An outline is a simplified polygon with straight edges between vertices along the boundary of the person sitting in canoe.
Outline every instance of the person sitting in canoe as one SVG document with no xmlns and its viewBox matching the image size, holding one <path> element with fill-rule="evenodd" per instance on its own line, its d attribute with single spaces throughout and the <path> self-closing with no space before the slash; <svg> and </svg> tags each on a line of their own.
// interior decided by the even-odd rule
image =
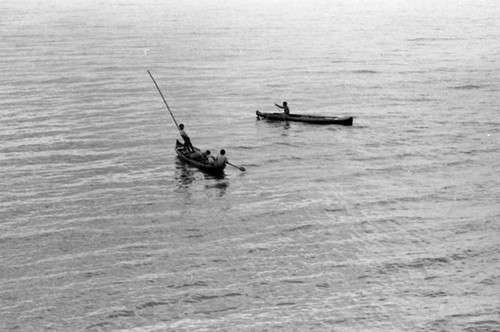
<svg viewBox="0 0 500 332">
<path fill-rule="evenodd" d="M 213 165 L 215 162 L 215 157 L 212 155 L 211 154 L 210 150 L 207 150 L 203 152 L 199 151 L 197 151 L 190 153 L 189 158 L 196 161 L 202 162 Z"/>
<path fill-rule="evenodd" d="M 189 152 L 193 152 L 195 151 L 190 139 L 186 132 L 184 130 L 184 126 L 185 125 L 181 124 L 179 126 L 179 132 L 184 141 L 184 145 L 185 149 Z"/>
<path fill-rule="evenodd" d="M 225 155 L 225 150 L 221 148 L 220 153 L 215 159 L 215 160 L 214 164 L 217 166 L 220 166 L 228 162 L 228 158 Z"/>
<path fill-rule="evenodd" d="M 284 110 L 284 113 L 285 115 L 289 115 L 290 113 L 289 108 L 286 101 L 284 101 L 282 106 L 275 103 L 275 106 L 279 108 Z"/>
<path fill-rule="evenodd" d="M 199 151 L 195 151 L 189 154 L 189 158 L 193 160 L 200 161 L 200 162 L 204 160 L 204 153 L 203 153 Z"/>
<path fill-rule="evenodd" d="M 203 153 L 205 162 L 212 165 L 215 163 L 215 157 L 212 155 L 211 154 L 210 150 L 207 150 Z"/>
</svg>

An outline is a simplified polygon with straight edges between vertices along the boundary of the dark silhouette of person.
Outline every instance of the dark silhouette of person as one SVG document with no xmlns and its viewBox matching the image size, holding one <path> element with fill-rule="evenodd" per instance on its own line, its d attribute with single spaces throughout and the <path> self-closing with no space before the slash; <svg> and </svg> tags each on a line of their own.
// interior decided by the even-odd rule
<svg viewBox="0 0 500 332">
<path fill-rule="evenodd" d="M 287 115 L 291 114 L 290 113 L 290 111 L 286 101 L 284 101 L 282 106 L 275 103 L 275 106 L 279 108 L 284 110 L 284 114 Z"/>
</svg>

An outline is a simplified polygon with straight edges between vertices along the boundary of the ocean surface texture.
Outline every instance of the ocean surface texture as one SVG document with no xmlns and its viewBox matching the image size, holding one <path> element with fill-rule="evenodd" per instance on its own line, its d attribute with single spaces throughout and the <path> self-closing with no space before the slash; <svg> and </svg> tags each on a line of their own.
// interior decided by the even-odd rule
<svg viewBox="0 0 500 332">
<path fill-rule="evenodd" d="M 492 0 L 352 0 L 142 0 L 1 0 L 0 5 L 0 331 L 337 331 L 500 332 L 500 1 Z M 230 162 L 246 171 L 228 165 L 223 176 L 215 177 L 180 162 L 173 149 L 179 132 L 146 70 L 155 77 L 177 122 L 184 123 L 194 145 L 216 154 L 225 148 Z M 254 111 L 274 112 L 286 100 L 292 113 L 355 117 L 353 127 L 258 121 Z"/>
</svg>

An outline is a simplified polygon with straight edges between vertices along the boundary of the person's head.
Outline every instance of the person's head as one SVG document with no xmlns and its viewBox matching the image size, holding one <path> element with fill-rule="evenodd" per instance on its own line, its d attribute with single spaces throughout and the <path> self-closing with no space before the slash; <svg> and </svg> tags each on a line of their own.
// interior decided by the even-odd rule
<svg viewBox="0 0 500 332">
<path fill-rule="evenodd" d="M 287 106 L 287 102 L 285 100 L 283 103 L 283 106 Z"/>
<path fill-rule="evenodd" d="M 206 150 L 205 154 L 207 155 L 207 156 L 211 154 L 211 151 L 210 150 Z"/>
<path fill-rule="evenodd" d="M 184 125 L 182 124 L 180 124 L 179 127 L 182 131 L 184 129 Z"/>
<path fill-rule="evenodd" d="M 220 152 L 221 155 L 225 155 L 225 150 L 223 149 L 221 149 Z"/>
</svg>

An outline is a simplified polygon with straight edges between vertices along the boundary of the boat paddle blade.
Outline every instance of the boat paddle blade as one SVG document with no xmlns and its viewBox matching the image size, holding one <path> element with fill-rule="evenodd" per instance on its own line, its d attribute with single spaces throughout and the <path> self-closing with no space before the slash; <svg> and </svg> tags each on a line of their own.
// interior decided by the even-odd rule
<svg viewBox="0 0 500 332">
<path fill-rule="evenodd" d="M 226 163 L 232 166 L 239 169 L 239 170 L 243 172 L 247 170 L 245 168 L 241 166 L 241 167 L 228 162 Z"/>
</svg>

